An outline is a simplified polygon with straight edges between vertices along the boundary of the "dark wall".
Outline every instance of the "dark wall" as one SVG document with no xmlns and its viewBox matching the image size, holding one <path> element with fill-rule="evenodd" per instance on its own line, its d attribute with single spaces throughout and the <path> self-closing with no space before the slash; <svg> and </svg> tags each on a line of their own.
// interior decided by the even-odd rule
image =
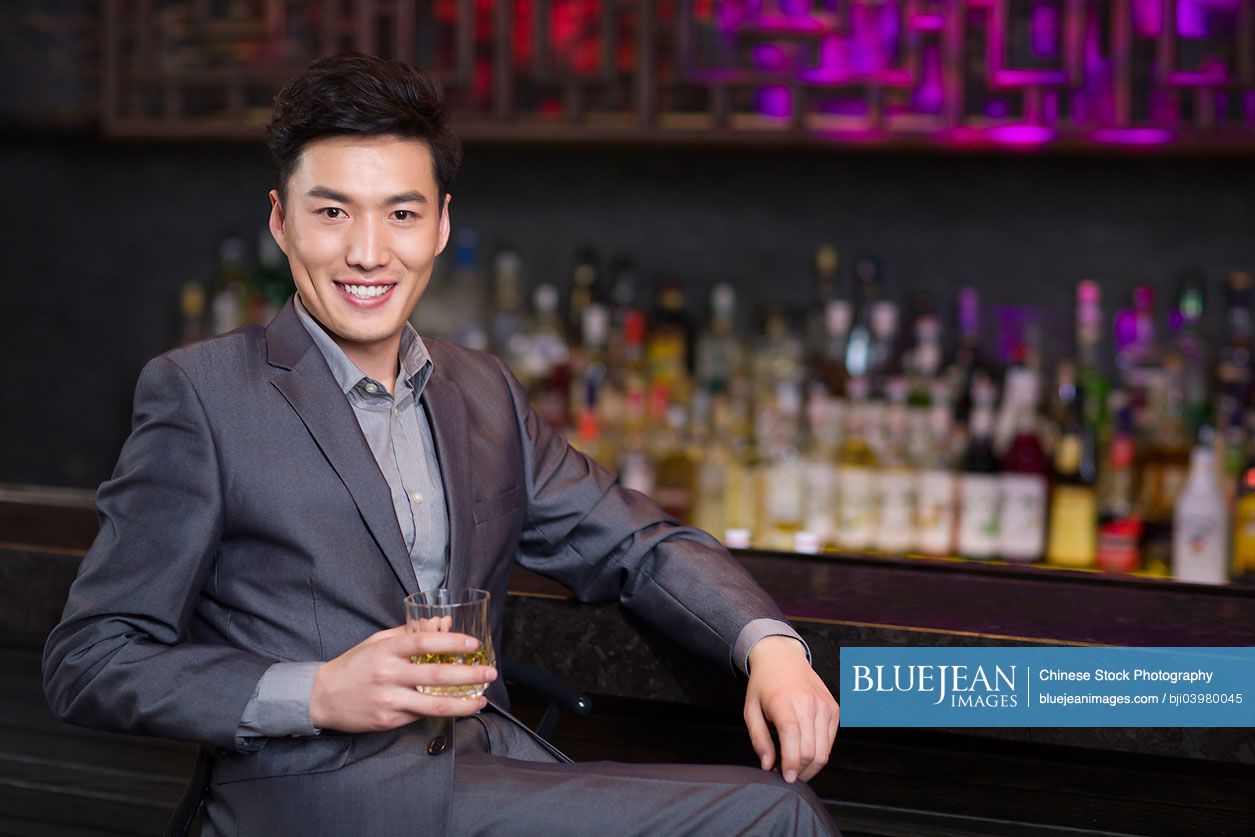
<svg viewBox="0 0 1255 837">
<path fill-rule="evenodd" d="M 1073 285 L 1084 277 L 1102 281 L 1108 318 L 1136 281 L 1151 281 L 1169 295 L 1181 270 L 1195 266 L 1208 272 L 1214 304 L 1227 269 L 1255 267 L 1255 160 L 1238 158 L 988 157 L 852 153 L 833 150 L 681 150 L 471 146 L 454 192 L 453 224 L 476 229 L 485 251 L 506 240 L 521 250 L 527 281 L 565 281 L 574 248 L 590 242 L 605 256 L 623 252 L 637 259 L 647 284 L 665 272 L 685 280 L 700 311 L 711 283 L 729 278 L 749 301 L 803 305 L 811 298 L 810 259 L 815 244 L 831 240 L 845 255 L 880 254 L 895 296 L 927 289 L 948 312 L 958 284 L 976 284 L 990 303 L 1036 303 L 1045 309 L 1048 338 L 1060 345 L 1069 340 Z M 3 357 L 0 367 L 0 481 L 92 486 L 107 477 L 129 426 L 130 394 L 143 361 L 173 345 L 179 287 L 189 279 L 212 280 L 220 237 L 233 232 L 253 239 L 264 223 L 272 169 L 259 145 L 152 146 L 58 141 L 0 145 L 0 181 L 8 188 L 0 219 L 5 234 L 9 293 L 0 311 Z"/>
</svg>

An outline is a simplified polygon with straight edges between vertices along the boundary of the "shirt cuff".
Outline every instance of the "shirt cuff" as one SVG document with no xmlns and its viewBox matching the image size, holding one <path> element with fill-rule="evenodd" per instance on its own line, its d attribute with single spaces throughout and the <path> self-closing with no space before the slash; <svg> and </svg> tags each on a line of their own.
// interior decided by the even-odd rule
<svg viewBox="0 0 1255 837">
<path fill-rule="evenodd" d="M 252 697 L 243 712 L 237 731 L 237 738 L 300 736 L 318 735 L 322 731 L 313 726 L 310 717 L 310 702 L 314 680 L 321 662 L 298 662 L 294 663 L 276 663 L 270 666 L 259 680 Z"/>
<path fill-rule="evenodd" d="M 811 662 L 811 651 L 806 643 L 790 625 L 780 620 L 765 618 L 759 618 L 751 621 L 743 628 L 733 645 L 731 653 L 733 665 L 744 674 L 748 674 L 748 655 L 755 644 L 760 640 L 769 636 L 786 636 L 797 640 L 805 650 L 808 661 Z"/>
</svg>

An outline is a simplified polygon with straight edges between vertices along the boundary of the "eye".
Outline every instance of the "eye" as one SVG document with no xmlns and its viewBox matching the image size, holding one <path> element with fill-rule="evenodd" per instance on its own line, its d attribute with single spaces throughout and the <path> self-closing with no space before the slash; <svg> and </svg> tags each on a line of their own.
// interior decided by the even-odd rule
<svg viewBox="0 0 1255 837">
<path fill-rule="evenodd" d="M 419 217 L 417 213 L 411 210 L 400 209 L 393 212 L 394 218 L 399 221 L 408 221 L 416 219 Z"/>
<path fill-rule="evenodd" d="M 337 207 L 327 207 L 317 210 L 318 213 L 330 219 L 339 219 L 345 217 L 343 210 Z"/>
</svg>

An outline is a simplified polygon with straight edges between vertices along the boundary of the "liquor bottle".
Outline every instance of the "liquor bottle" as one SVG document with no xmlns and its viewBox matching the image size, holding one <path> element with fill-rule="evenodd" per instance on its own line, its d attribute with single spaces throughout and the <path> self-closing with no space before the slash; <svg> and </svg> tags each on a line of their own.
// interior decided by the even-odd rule
<svg viewBox="0 0 1255 837">
<path fill-rule="evenodd" d="M 856 303 L 854 322 L 850 330 L 846 351 L 846 368 L 851 376 L 869 378 L 871 373 L 871 356 L 873 337 L 873 310 L 880 300 L 880 280 L 878 263 L 872 257 L 862 257 L 855 262 L 853 272 L 855 281 Z"/>
<path fill-rule="evenodd" d="M 711 432 L 703 447 L 703 454 L 697 462 L 696 483 L 697 494 L 694 505 L 693 520 L 695 526 L 718 537 L 722 538 L 728 528 L 740 528 L 729 515 L 729 496 L 730 473 L 734 467 L 732 419 L 728 397 L 716 395 L 711 399 Z M 700 389 L 694 395 L 695 401 L 705 393 Z"/>
<path fill-rule="evenodd" d="M 1054 452 L 1054 485 L 1052 490 L 1047 555 L 1048 562 L 1061 566 L 1080 568 L 1095 566 L 1097 556 L 1097 518 L 1095 433 L 1084 419 L 1084 392 L 1073 389 L 1073 395 L 1068 405 L 1066 420 Z"/>
<path fill-rule="evenodd" d="M 941 325 L 938 319 L 931 314 L 923 314 L 915 320 L 915 345 L 911 351 L 908 365 L 911 378 L 909 405 L 926 411 L 932 401 L 933 384 L 939 374 L 941 362 Z"/>
<path fill-rule="evenodd" d="M 661 386 L 673 400 L 684 401 L 687 394 L 692 336 L 692 326 L 685 311 L 685 295 L 679 283 L 674 280 L 665 280 L 658 286 L 654 309 L 650 315 L 648 333 L 645 345 L 645 360 L 650 387 Z"/>
<path fill-rule="evenodd" d="M 973 382 L 972 402 L 973 406 L 970 418 L 968 447 L 963 456 L 959 481 L 959 519 L 957 541 L 958 552 L 965 557 L 976 559 L 989 559 L 996 556 L 999 546 L 1000 488 L 998 474 L 998 463 L 992 447 L 994 404 L 994 385 L 986 377 L 978 375 Z"/>
<path fill-rule="evenodd" d="M 198 282 L 188 282 L 183 287 L 180 294 L 179 308 L 180 316 L 180 332 L 179 345 L 186 345 L 205 338 L 205 320 L 206 298 L 205 290 L 202 284 Z"/>
<path fill-rule="evenodd" d="M 955 551 L 955 505 L 958 486 L 952 453 L 951 412 L 948 383 L 938 379 L 933 385 L 926 423 L 917 430 L 914 456 L 917 468 L 916 539 L 915 549 L 920 553 L 931 556 L 949 556 Z"/>
<path fill-rule="evenodd" d="M 523 363 L 528 351 L 531 327 L 524 309 L 520 274 L 521 262 L 517 253 L 505 247 L 496 254 L 493 264 L 493 309 L 489 330 L 489 349 L 504 360 L 516 376 L 524 377 Z"/>
<path fill-rule="evenodd" d="M 887 386 L 890 379 L 901 372 L 897 347 L 899 316 L 897 304 L 882 300 L 874 305 L 871 312 L 872 338 L 869 349 L 868 366 L 868 374 L 874 399 L 887 397 Z"/>
<path fill-rule="evenodd" d="M 778 385 L 775 409 L 764 413 L 767 417 L 765 432 L 760 438 L 761 453 L 766 461 L 762 491 L 763 523 L 761 537 L 766 546 L 786 551 L 793 547 L 794 535 L 803 529 L 806 470 L 797 442 L 801 401 L 799 386 L 796 382 L 781 381 Z"/>
<path fill-rule="evenodd" d="M 249 294 L 249 285 L 244 263 L 244 241 L 232 235 L 222 240 L 219 250 L 219 269 L 210 304 L 212 323 L 211 329 L 214 335 L 224 334 L 243 325 Z"/>
<path fill-rule="evenodd" d="M 653 498 L 666 513 L 684 522 L 691 521 L 696 487 L 697 465 L 685 442 L 684 434 L 687 418 L 685 406 L 671 403 L 665 410 L 665 424 L 656 435 L 656 443 L 654 447 L 654 487 Z"/>
<path fill-rule="evenodd" d="M 569 350 L 558 308 L 558 292 L 554 286 L 546 283 L 538 286 L 533 294 L 536 313 L 535 327 L 528 344 L 528 353 L 523 363 L 532 402 L 538 414 L 557 429 L 565 429 L 569 423 Z"/>
<path fill-rule="evenodd" d="M 1251 344 L 1252 334 L 1251 305 L 1252 279 L 1250 273 L 1234 272 L 1228 278 L 1226 290 L 1226 328 L 1225 341 L 1219 352 L 1217 371 L 1217 383 L 1219 399 L 1218 420 L 1229 423 L 1235 414 L 1241 415 L 1251 396 L 1252 366 Z"/>
<path fill-rule="evenodd" d="M 971 399 L 973 381 L 979 375 L 997 384 L 1001 379 L 1000 372 L 987 356 L 982 341 L 982 320 L 979 293 L 974 287 L 964 287 L 959 290 L 956 318 L 957 343 L 954 355 L 946 371 L 946 378 L 950 386 L 950 400 L 955 408 L 955 421 L 962 428 L 967 426 L 973 405 Z"/>
<path fill-rule="evenodd" d="M 1116 317 L 1116 361 L 1121 387 L 1128 393 L 1138 434 L 1143 437 L 1149 435 L 1155 418 L 1154 402 L 1164 388 L 1164 362 L 1156 336 L 1155 293 L 1152 287 L 1142 284 L 1134 288 L 1131 308 L 1121 311 Z"/>
<path fill-rule="evenodd" d="M 1076 384 L 1084 393 L 1084 401 L 1087 411 L 1086 420 L 1095 430 L 1099 430 L 1105 423 L 1104 409 L 1107 403 L 1109 387 L 1101 372 L 1102 362 L 1101 350 L 1102 328 L 1101 297 L 1100 286 L 1091 279 L 1078 283 L 1076 306 Z"/>
<path fill-rule="evenodd" d="M 846 387 L 850 400 L 847 410 L 847 424 L 838 457 L 838 525 L 835 543 L 842 549 L 856 551 L 868 550 L 873 544 L 876 528 L 874 486 L 877 463 L 875 455 L 866 438 L 866 423 L 868 386 L 865 378 L 851 378 Z"/>
<path fill-rule="evenodd" d="M 1190 434 L 1195 436 L 1203 425 L 1211 420 L 1208 392 L 1206 344 L 1200 332 L 1205 302 L 1204 279 L 1198 272 L 1188 272 L 1181 279 L 1177 308 L 1173 316 L 1174 333 L 1172 351 L 1179 361 L 1177 368 L 1179 378 L 1171 383 L 1179 390 Z"/>
<path fill-rule="evenodd" d="M 874 545 L 877 549 L 888 554 L 903 554 L 915 546 L 915 491 L 917 478 L 910 455 L 909 439 L 908 382 L 900 377 L 893 377 L 886 384 L 888 400 L 883 454 L 877 458 L 879 467 L 876 476 L 876 495 L 879 511 Z"/>
<path fill-rule="evenodd" d="M 1238 578 L 1255 573 L 1255 444 L 1248 442 L 1248 449 L 1246 459 L 1236 487 L 1236 500 L 1234 504 L 1232 572 L 1234 577 Z"/>
<path fill-rule="evenodd" d="M 1192 452 L 1189 476 L 1174 509 L 1172 572 L 1177 580 L 1197 583 L 1220 584 L 1228 582 L 1228 513 L 1219 481 L 1211 431 L 1205 428 Z"/>
<path fill-rule="evenodd" d="M 837 528 L 838 494 L 838 473 L 837 458 L 840 442 L 842 411 L 837 400 L 812 382 L 806 410 L 810 444 L 804 457 L 805 487 L 803 502 L 804 529 L 814 534 L 822 545 L 834 545 Z"/>
<path fill-rule="evenodd" d="M 835 298 L 826 304 L 824 315 L 825 341 L 822 353 L 815 361 L 812 368 L 812 380 L 821 386 L 831 398 L 843 398 L 848 374 L 846 366 L 846 354 L 850 332 L 852 311 L 849 302 Z"/>
<path fill-rule="evenodd" d="M 735 319 L 736 298 L 735 291 L 730 284 L 718 283 L 712 291 L 712 315 L 709 327 L 699 338 L 697 347 L 696 374 L 698 388 L 712 396 L 726 395 L 731 391 L 734 379 L 743 374 L 743 352 L 740 340 L 736 332 Z"/>
<path fill-rule="evenodd" d="M 828 354 L 828 333 L 827 312 L 829 304 L 839 301 L 838 269 L 839 257 L 837 249 L 831 245 L 825 244 L 816 248 L 813 265 L 815 294 L 812 304 L 808 306 L 809 315 L 806 320 L 804 337 L 807 365 L 812 370 L 812 378 L 819 378 L 818 372 Z"/>
<path fill-rule="evenodd" d="M 803 346 L 790 328 L 788 318 L 782 310 L 771 310 L 766 316 L 763 335 L 754 353 L 753 372 L 753 385 L 755 398 L 770 402 L 780 393 L 779 384 L 786 383 L 800 388 L 804 383 L 805 369 L 803 362 Z"/>
<path fill-rule="evenodd" d="M 1018 563 L 1032 563 L 1040 560 L 1044 556 L 1049 466 L 1036 432 L 1036 389 L 1035 385 L 1028 396 L 1016 397 L 1014 438 L 1002 460 L 1000 483 L 999 555 L 1005 560 Z"/>
<path fill-rule="evenodd" d="M 575 346 L 581 345 L 583 341 L 584 310 L 590 305 L 599 301 L 598 294 L 599 271 L 595 252 L 590 248 L 582 248 L 577 252 L 572 271 L 572 280 L 568 303 L 566 322 L 568 341 Z"/>
<path fill-rule="evenodd" d="M 581 339 L 581 367 L 577 373 L 573 367 L 570 409 L 578 427 L 585 413 L 596 414 L 599 432 L 604 429 L 605 419 L 615 419 L 619 411 L 614 403 L 618 396 L 613 383 L 608 378 L 606 365 L 607 347 L 609 332 L 609 312 L 605 305 L 594 302 L 585 307 L 582 314 Z M 602 455 L 610 453 L 608 449 L 611 438 L 602 438 L 600 442 Z"/>
<path fill-rule="evenodd" d="M 640 321 L 643 329 L 644 312 L 637 306 L 637 277 L 635 265 L 632 261 L 621 256 L 612 261 L 610 298 L 611 304 L 611 334 L 608 349 L 608 365 L 612 376 L 619 375 L 627 362 L 627 339 L 630 319 Z M 643 341 L 644 335 L 642 330 L 639 346 L 643 351 Z"/>
<path fill-rule="evenodd" d="M 1143 524 L 1141 519 L 1135 512 L 1134 478 L 1135 474 L 1135 440 L 1131 408 L 1123 391 L 1117 390 L 1110 394 L 1108 411 L 1113 418 L 1112 434 L 1107 449 L 1106 467 L 1100 471 L 1099 486 L 1099 525 L 1098 566 L 1105 571 L 1127 573 L 1138 569 L 1141 562 L 1140 546 Z"/>
<path fill-rule="evenodd" d="M 483 292 L 484 284 L 478 273 L 478 252 L 477 237 L 473 230 L 464 228 L 457 234 L 453 268 L 450 274 L 434 279 L 413 314 L 415 326 L 421 334 L 448 340 L 476 349 L 487 349 L 488 340 Z"/>
</svg>

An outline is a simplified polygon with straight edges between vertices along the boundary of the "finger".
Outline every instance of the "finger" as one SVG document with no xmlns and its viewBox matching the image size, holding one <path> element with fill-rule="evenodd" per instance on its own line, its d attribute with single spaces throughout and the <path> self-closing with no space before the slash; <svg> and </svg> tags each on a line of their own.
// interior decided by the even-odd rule
<svg viewBox="0 0 1255 837">
<path fill-rule="evenodd" d="M 795 717 L 790 717 L 786 720 L 775 719 L 776 732 L 780 742 L 780 759 L 782 775 L 787 782 L 795 781 L 799 772 L 802 729 Z"/>
<path fill-rule="evenodd" d="M 396 653 L 402 656 L 410 656 L 419 654 L 434 653 L 465 654 L 476 650 L 479 646 L 478 640 L 465 634 L 446 632 L 425 631 L 400 635 L 391 639 Z"/>
<path fill-rule="evenodd" d="M 439 617 L 427 617 L 423 618 L 412 619 L 408 624 L 411 632 L 433 632 L 441 630 Z"/>
<path fill-rule="evenodd" d="M 769 770 L 773 767 L 775 760 L 775 749 L 767 723 L 761 711 L 759 704 L 755 701 L 747 701 L 744 714 L 744 718 L 753 749 L 759 757 L 762 770 Z"/>
<path fill-rule="evenodd" d="M 814 713 L 813 721 L 814 749 L 810 764 L 801 771 L 800 778 L 805 781 L 809 781 L 826 765 L 829 758 L 832 740 L 830 736 L 831 723 L 830 716 L 824 707 Z"/>
<path fill-rule="evenodd" d="M 487 706 L 487 698 L 483 696 L 473 697 L 442 696 L 425 694 L 409 689 L 403 689 L 397 698 L 396 711 L 412 715 L 415 719 L 434 716 L 443 717 L 468 716 L 477 713 Z"/>
<path fill-rule="evenodd" d="M 396 684 L 410 687 L 423 686 L 441 686 L 483 684 L 493 682 L 497 677 L 497 670 L 491 666 L 446 664 L 416 664 L 403 667 L 395 679 Z"/>
<path fill-rule="evenodd" d="M 798 761 L 797 776 L 805 779 L 805 774 L 810 771 L 816 755 L 816 717 L 819 713 L 819 709 L 814 700 L 807 696 L 799 696 L 794 702 L 792 707 L 798 728 Z"/>
</svg>

